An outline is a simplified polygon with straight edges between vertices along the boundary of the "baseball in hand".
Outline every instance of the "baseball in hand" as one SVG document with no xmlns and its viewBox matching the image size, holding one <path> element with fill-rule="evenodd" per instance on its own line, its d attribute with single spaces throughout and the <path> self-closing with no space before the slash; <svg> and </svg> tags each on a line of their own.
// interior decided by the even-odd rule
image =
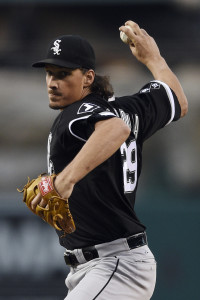
<svg viewBox="0 0 200 300">
<path fill-rule="evenodd" d="M 126 44 L 129 44 L 131 41 L 128 37 L 124 32 L 120 31 L 120 37 L 122 41 Z M 131 29 L 131 27 L 127 25 L 124 27 L 127 27 Z"/>
</svg>

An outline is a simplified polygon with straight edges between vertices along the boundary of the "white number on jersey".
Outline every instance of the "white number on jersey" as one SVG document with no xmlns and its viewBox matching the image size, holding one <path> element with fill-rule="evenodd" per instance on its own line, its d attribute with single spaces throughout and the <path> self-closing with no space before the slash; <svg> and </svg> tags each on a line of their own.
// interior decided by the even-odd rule
<svg viewBox="0 0 200 300">
<path fill-rule="evenodd" d="M 137 152 L 136 141 L 134 140 L 132 140 L 129 144 L 128 146 L 125 141 L 120 148 L 121 153 L 123 162 L 123 171 L 124 187 L 124 191 L 125 193 L 129 193 L 133 192 L 136 186 L 137 180 Z"/>
</svg>

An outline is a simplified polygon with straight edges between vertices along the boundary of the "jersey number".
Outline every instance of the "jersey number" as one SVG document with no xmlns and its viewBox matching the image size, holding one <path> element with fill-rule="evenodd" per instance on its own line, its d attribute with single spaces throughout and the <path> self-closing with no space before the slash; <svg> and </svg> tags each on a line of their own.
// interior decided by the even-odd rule
<svg viewBox="0 0 200 300">
<path fill-rule="evenodd" d="M 120 148 L 123 162 L 123 173 L 124 187 L 124 191 L 125 193 L 129 193 L 133 192 L 136 186 L 137 180 L 137 152 L 136 141 L 134 140 L 129 143 L 129 145 L 128 145 L 124 142 L 121 146 Z"/>
</svg>

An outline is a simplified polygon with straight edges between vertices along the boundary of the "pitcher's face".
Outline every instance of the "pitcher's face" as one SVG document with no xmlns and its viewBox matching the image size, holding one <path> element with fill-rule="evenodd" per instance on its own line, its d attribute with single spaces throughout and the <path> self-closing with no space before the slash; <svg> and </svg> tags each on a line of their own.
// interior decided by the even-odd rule
<svg viewBox="0 0 200 300">
<path fill-rule="evenodd" d="M 73 103 L 82 99 L 87 95 L 86 91 L 87 85 L 86 86 L 87 78 L 87 73 L 85 74 L 79 69 L 72 69 L 51 65 L 46 65 L 45 69 L 46 71 L 46 81 L 49 98 L 49 106 L 53 109 L 61 109 Z"/>
</svg>

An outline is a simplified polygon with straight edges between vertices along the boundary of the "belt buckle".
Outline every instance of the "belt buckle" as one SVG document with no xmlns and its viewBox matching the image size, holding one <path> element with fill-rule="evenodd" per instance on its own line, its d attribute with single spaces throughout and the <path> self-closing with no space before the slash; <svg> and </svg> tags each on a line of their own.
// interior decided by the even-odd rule
<svg viewBox="0 0 200 300">
<path fill-rule="evenodd" d="M 131 250 L 132 249 L 137 248 L 142 246 L 147 245 L 147 240 L 146 233 L 144 232 L 128 237 L 127 240 L 127 242 Z"/>
<path fill-rule="evenodd" d="M 96 246 L 89 246 L 91 247 L 86 247 L 82 249 L 82 251 L 83 255 L 87 262 L 88 261 L 89 261 L 99 257 L 98 252 L 95 247 Z"/>
<path fill-rule="evenodd" d="M 75 255 L 69 251 L 65 251 L 64 254 L 64 259 L 66 264 L 70 266 L 74 266 L 79 264 L 79 263 Z"/>
</svg>

